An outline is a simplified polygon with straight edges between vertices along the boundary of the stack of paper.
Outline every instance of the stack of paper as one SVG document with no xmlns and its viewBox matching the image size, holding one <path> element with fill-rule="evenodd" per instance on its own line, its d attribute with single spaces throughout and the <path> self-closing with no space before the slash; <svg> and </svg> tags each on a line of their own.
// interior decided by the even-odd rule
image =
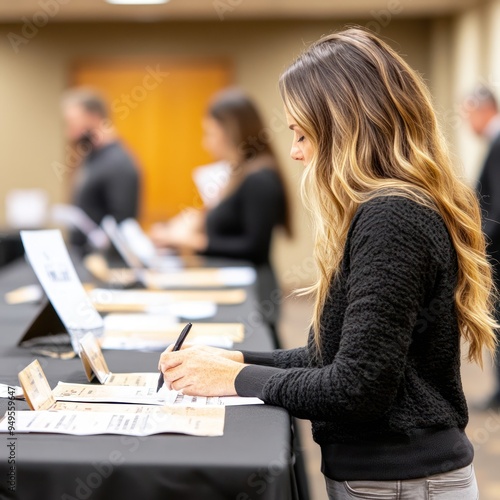
<svg viewBox="0 0 500 500">
<path fill-rule="evenodd" d="M 248 286 L 254 283 L 256 279 L 256 273 L 254 269 L 250 267 L 229 267 L 225 268 L 191 268 L 180 271 L 165 272 L 145 271 L 141 274 L 144 283 L 148 288 L 157 289 L 182 288 L 212 288 L 225 287 Z"/>
<path fill-rule="evenodd" d="M 179 334 L 179 325 L 166 326 L 159 330 L 129 330 L 125 329 L 121 330 L 111 331 L 106 330 L 101 342 L 102 349 L 137 350 L 152 350 L 156 351 L 163 350 L 176 340 Z M 189 343 L 195 343 L 226 348 L 232 348 L 234 342 L 242 342 L 244 338 L 244 325 L 240 323 L 195 323 L 189 337 Z"/>
<path fill-rule="evenodd" d="M 89 296 L 91 301 L 98 311 L 103 312 L 137 312 L 154 310 L 158 312 L 163 307 L 166 314 L 172 314 L 171 306 L 175 303 L 190 303 L 192 309 L 196 310 L 198 302 L 210 302 L 221 305 L 230 305 L 243 303 L 246 299 L 246 293 L 243 289 L 221 290 L 214 290 L 194 291 L 190 290 L 162 292 L 163 291 L 129 290 L 120 290 L 96 288 L 89 292 Z"/>
<path fill-rule="evenodd" d="M 100 402 L 114 403 L 112 402 L 151 405 L 157 405 L 162 406 L 169 402 L 168 394 L 161 392 L 157 393 L 155 387 L 129 386 L 114 386 L 91 384 L 75 384 L 59 382 L 52 392 L 53 397 L 58 401 L 89 402 L 102 403 Z"/>
<path fill-rule="evenodd" d="M 184 415 L 169 408 L 163 408 L 157 411 L 139 412 L 95 411 L 94 407 L 91 411 L 42 411 L 30 412 L 16 411 L 14 417 L 16 433 L 52 433 L 78 435 L 114 434 L 136 436 L 145 436 L 162 433 L 180 433 L 201 436 L 222 436 L 224 424 L 224 408 L 206 408 L 201 411 L 197 408 L 191 408 Z M 9 421 L 5 415 L 0 422 L 0 432 L 9 432 Z"/>
</svg>

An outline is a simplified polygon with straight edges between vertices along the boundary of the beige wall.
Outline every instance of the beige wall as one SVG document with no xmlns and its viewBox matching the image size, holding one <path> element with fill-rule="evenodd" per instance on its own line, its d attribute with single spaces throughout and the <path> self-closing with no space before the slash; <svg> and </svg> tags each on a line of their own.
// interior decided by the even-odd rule
<svg viewBox="0 0 500 500">
<path fill-rule="evenodd" d="M 500 98 L 500 60 L 498 56 L 500 49 L 500 0 L 482 2 L 479 6 L 467 9 L 451 18 L 433 20 L 432 25 L 431 49 L 432 59 L 430 75 L 433 86 L 433 93 L 440 110 L 440 117 L 454 154 L 457 167 L 461 169 L 469 183 L 474 184 L 479 174 L 487 147 L 485 141 L 475 136 L 464 120 L 461 104 L 465 96 L 479 83 L 486 85 Z"/>
<path fill-rule="evenodd" d="M 0 141 L 2 164 L 0 183 L 0 200 L 11 187 L 42 187 L 50 193 L 52 201 L 59 201 L 65 198 L 64 183 L 54 174 L 54 162 L 64 162 L 65 153 L 61 122 L 58 111 L 58 102 L 60 94 L 67 84 L 71 62 L 79 58 L 149 56 L 153 59 L 170 55 L 185 56 L 227 56 L 234 61 L 236 82 L 253 95 L 260 105 L 267 125 L 271 128 L 277 149 L 286 171 L 293 197 L 296 237 L 292 242 L 279 238 L 275 247 L 275 261 L 285 288 L 300 281 L 304 285 L 311 277 L 311 242 L 308 218 L 301 207 L 297 190 L 302 167 L 288 158 L 291 136 L 284 123 L 283 112 L 277 89 L 277 80 L 281 70 L 310 42 L 344 24 L 339 21 L 319 22 L 251 22 L 183 23 L 111 25 L 107 24 L 85 25 L 72 24 L 68 25 L 56 24 L 46 26 L 16 53 L 8 43 L 7 34 L 12 33 L 21 34 L 21 25 L 0 25 L 0 58 L 2 70 L 0 77 L 0 94 L 3 98 Z M 381 34 L 389 39 L 426 78 L 430 77 L 432 62 L 430 57 L 431 35 L 431 22 L 423 20 L 403 20 L 394 15 L 385 28 L 372 17 L 359 24 L 371 23 L 371 28 L 381 28 Z M 0 218 L 4 207 L 0 206 Z"/>
</svg>

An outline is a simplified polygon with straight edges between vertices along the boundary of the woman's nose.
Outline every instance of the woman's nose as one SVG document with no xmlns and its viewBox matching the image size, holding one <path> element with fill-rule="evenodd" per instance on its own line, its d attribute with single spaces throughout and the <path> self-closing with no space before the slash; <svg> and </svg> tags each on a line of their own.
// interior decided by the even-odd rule
<svg viewBox="0 0 500 500">
<path fill-rule="evenodd" d="M 290 154 L 291 158 L 297 161 L 303 161 L 303 155 L 300 149 L 295 145 L 293 145 L 291 149 Z"/>
</svg>

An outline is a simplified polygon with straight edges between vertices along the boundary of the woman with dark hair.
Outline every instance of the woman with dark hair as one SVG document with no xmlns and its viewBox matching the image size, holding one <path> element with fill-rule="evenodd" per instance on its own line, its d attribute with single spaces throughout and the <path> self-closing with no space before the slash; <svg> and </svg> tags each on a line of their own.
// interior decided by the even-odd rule
<svg viewBox="0 0 500 500">
<path fill-rule="evenodd" d="M 309 290 L 316 297 L 308 344 L 299 349 L 255 353 L 189 346 L 177 352 L 165 351 L 159 364 L 169 387 L 190 395 L 222 395 L 259 396 L 265 403 L 285 407 L 292 415 L 312 421 L 313 437 L 322 450 L 322 470 L 330 499 L 408 499 L 477 500 L 478 492 L 473 463 L 474 449 L 465 432 L 469 415 L 460 377 L 461 341 L 468 343 L 468 359 L 482 365 L 483 350 L 495 352 L 494 294 L 491 267 L 487 260 L 479 206 L 475 193 L 457 174 L 448 154 L 425 83 L 394 50 L 374 35 L 356 28 L 323 37 L 298 58 L 281 76 L 280 87 L 290 128 L 294 134 L 291 156 L 305 165 L 303 184 L 305 200 L 315 219 L 315 257 L 319 270 L 317 281 Z"/>
<path fill-rule="evenodd" d="M 203 255 L 225 257 L 249 261 L 257 267 L 259 299 L 265 319 L 274 330 L 277 319 L 279 305 L 276 299 L 280 295 L 272 292 L 279 290 L 269 259 L 273 231 L 276 226 L 282 226 L 287 234 L 291 236 L 290 211 L 284 181 L 279 164 L 269 141 L 267 131 L 255 105 L 244 93 L 237 89 L 228 89 L 214 95 L 203 121 L 204 146 L 216 159 L 227 162 L 230 166 L 229 182 L 222 190 L 218 204 L 207 212 L 193 211 L 177 218 L 173 223 L 153 226 L 151 236 L 156 245 L 197 252 Z"/>
</svg>

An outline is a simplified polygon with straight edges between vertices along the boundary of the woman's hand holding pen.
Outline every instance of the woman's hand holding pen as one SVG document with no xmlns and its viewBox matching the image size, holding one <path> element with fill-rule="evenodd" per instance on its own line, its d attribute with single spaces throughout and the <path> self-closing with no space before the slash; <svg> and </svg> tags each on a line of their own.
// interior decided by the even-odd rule
<svg viewBox="0 0 500 500">
<path fill-rule="evenodd" d="M 206 347 L 208 346 L 190 346 L 186 345 L 182 350 L 173 353 L 169 348 L 161 355 L 159 367 L 164 376 L 166 386 L 177 391 L 181 391 L 187 395 L 210 396 L 217 396 L 236 395 L 234 384 L 236 377 L 244 366 L 242 352 Z"/>
</svg>

